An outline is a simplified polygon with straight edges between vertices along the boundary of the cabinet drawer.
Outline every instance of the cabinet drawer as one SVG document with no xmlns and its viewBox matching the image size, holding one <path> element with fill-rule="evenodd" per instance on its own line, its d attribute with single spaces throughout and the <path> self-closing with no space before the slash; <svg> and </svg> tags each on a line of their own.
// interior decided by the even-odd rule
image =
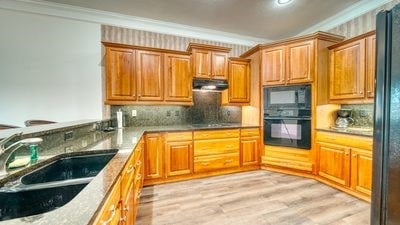
<svg viewBox="0 0 400 225">
<path fill-rule="evenodd" d="M 224 139 L 204 140 L 194 141 L 194 156 L 203 156 L 217 154 L 235 153 L 239 153 L 239 139 L 237 138 L 228 138 Z"/>
<path fill-rule="evenodd" d="M 205 172 L 214 170 L 227 168 L 234 167 L 238 167 L 239 165 L 239 154 L 235 153 L 233 154 L 226 154 L 209 156 L 205 156 L 195 157 L 194 168 L 194 172 Z"/>
<path fill-rule="evenodd" d="M 372 150 L 372 145 L 373 143 L 372 138 L 356 136 L 355 135 L 339 134 L 331 132 L 317 132 L 316 139 L 318 142 L 322 142 L 336 144 L 343 145 L 351 147 L 359 148 L 368 150 Z"/>
<path fill-rule="evenodd" d="M 244 129 L 241 129 L 241 136 L 244 137 L 256 136 L 260 136 L 260 132 L 258 128 L 248 128 Z"/>
<path fill-rule="evenodd" d="M 199 131 L 194 131 L 194 139 L 196 140 L 209 139 L 228 138 L 239 137 L 239 129 L 223 129 L 219 130 L 215 130 Z"/>
<path fill-rule="evenodd" d="M 174 132 L 172 133 L 168 132 L 167 135 L 167 141 L 188 141 L 192 140 L 192 132 Z"/>
</svg>

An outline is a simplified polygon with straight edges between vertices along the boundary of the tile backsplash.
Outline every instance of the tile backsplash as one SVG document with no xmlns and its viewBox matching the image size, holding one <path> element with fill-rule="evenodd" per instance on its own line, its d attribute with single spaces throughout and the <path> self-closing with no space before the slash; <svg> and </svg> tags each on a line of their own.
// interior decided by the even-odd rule
<svg viewBox="0 0 400 225">
<path fill-rule="evenodd" d="M 343 109 L 352 109 L 352 116 L 351 116 L 354 120 L 354 124 L 351 126 L 366 127 L 372 127 L 373 125 L 373 117 L 374 105 L 372 104 L 347 104 L 345 105 L 341 105 L 342 110 Z"/>
<path fill-rule="evenodd" d="M 194 106 L 156 106 L 140 105 L 118 106 L 111 106 L 111 116 L 112 118 L 116 117 L 116 113 L 120 108 L 123 113 L 125 122 L 125 126 L 146 126 L 169 125 L 187 124 L 210 123 L 241 123 L 241 107 L 237 106 L 221 106 L 221 92 L 208 92 L 194 91 L 193 96 Z M 137 114 L 137 117 L 132 117 L 132 110 L 136 110 Z"/>
</svg>

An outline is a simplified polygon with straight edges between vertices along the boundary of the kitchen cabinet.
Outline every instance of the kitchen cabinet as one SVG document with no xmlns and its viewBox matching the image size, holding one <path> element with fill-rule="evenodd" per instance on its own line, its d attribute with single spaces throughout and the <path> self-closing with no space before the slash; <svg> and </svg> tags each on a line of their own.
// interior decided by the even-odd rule
<svg viewBox="0 0 400 225">
<path fill-rule="evenodd" d="M 145 164 L 145 171 L 144 178 L 147 179 L 162 179 L 164 176 L 164 154 L 163 141 L 161 133 L 150 133 L 145 135 L 145 152 L 144 156 Z"/>
<path fill-rule="evenodd" d="M 375 44 L 376 40 L 374 31 L 372 31 L 345 41 L 341 43 L 329 47 L 330 53 L 329 89 L 329 98 L 331 103 L 356 103 L 371 102 L 374 95 L 375 71 Z"/>
<path fill-rule="evenodd" d="M 190 66 L 190 56 L 185 55 L 171 54 L 165 54 L 165 86 L 164 84 L 165 90 L 165 100 L 174 102 L 192 102 L 192 76 Z"/>
<path fill-rule="evenodd" d="M 141 51 L 137 51 L 137 60 L 136 64 L 137 66 L 138 88 L 138 99 L 142 101 L 162 101 L 164 96 L 163 95 L 164 86 L 163 81 L 163 61 L 162 53 L 150 51 Z"/>
<path fill-rule="evenodd" d="M 135 51 L 131 49 L 122 48 L 114 47 L 109 47 L 105 49 L 106 53 L 105 59 L 106 69 L 106 97 L 108 101 L 117 100 L 128 101 L 132 101 L 136 100 L 136 73 L 134 69 L 135 67 Z"/>
<path fill-rule="evenodd" d="M 165 165 L 166 169 L 166 177 L 179 176 L 179 175 L 192 174 L 193 172 L 193 147 L 192 132 L 178 132 L 174 133 L 167 133 Z"/>
<path fill-rule="evenodd" d="M 313 81 L 314 67 L 314 40 L 308 40 L 306 41 L 301 41 L 288 44 L 285 44 L 264 49 L 261 54 L 261 69 L 263 81 L 262 80 L 264 86 L 291 84 L 304 83 L 308 83 Z"/>
<path fill-rule="evenodd" d="M 240 150 L 240 165 L 242 166 L 246 166 L 259 165 L 260 161 L 260 133 L 258 128 L 249 128 L 245 129 L 241 129 Z"/>
<path fill-rule="evenodd" d="M 228 90 L 224 91 L 222 94 L 222 104 L 227 105 L 231 104 L 236 105 L 245 105 L 250 103 L 250 89 L 251 85 L 250 74 L 250 60 L 237 58 L 229 58 L 229 65 L 228 82 L 229 86 Z"/>
<path fill-rule="evenodd" d="M 329 144 L 325 143 L 318 143 L 319 157 L 319 168 L 318 175 L 325 178 L 344 186 L 349 186 L 350 179 L 350 148 L 342 146 Z"/>
<path fill-rule="evenodd" d="M 187 50 L 192 53 L 192 69 L 194 78 L 209 79 L 221 79 L 226 80 L 228 76 L 228 54 L 231 49 L 223 47 L 202 44 L 194 43 L 190 43 Z"/>
<path fill-rule="evenodd" d="M 194 131 L 194 173 L 208 172 L 223 169 L 237 167 L 240 165 L 239 160 L 239 138 L 240 136 L 239 129 L 231 129 L 227 130 L 216 130 L 198 131 Z"/>
<path fill-rule="evenodd" d="M 115 105 L 147 104 L 168 105 L 193 105 L 192 96 L 192 77 L 190 56 L 188 52 L 184 52 L 162 49 L 149 48 L 140 46 L 134 46 L 104 42 L 106 54 L 105 58 L 106 84 L 106 104 Z"/>
<path fill-rule="evenodd" d="M 317 132 L 317 143 L 318 165 L 318 176 L 323 178 L 323 181 L 328 181 L 328 183 L 346 190 L 350 193 L 367 200 L 370 200 L 372 181 L 372 138 L 362 137 L 350 135 L 322 132 Z"/>
<path fill-rule="evenodd" d="M 94 220 L 96 221 L 92 224 L 98 225 L 102 225 L 106 224 L 113 225 L 119 225 L 121 217 L 121 213 L 120 194 L 121 196 L 120 188 L 121 180 L 119 177 L 116 182 L 113 187 L 113 188 L 99 213 L 99 216 Z"/>
</svg>

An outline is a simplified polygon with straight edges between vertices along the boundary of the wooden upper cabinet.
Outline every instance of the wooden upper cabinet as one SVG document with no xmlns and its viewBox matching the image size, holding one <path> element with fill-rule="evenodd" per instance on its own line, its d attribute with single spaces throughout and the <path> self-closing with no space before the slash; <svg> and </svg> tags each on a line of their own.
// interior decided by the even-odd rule
<svg viewBox="0 0 400 225">
<path fill-rule="evenodd" d="M 373 35 L 371 36 L 366 38 L 366 96 L 369 98 L 373 98 L 375 93 L 375 80 L 376 60 L 376 37 L 377 36 Z"/>
<path fill-rule="evenodd" d="M 234 60 L 229 60 L 229 66 L 228 81 L 229 85 L 228 92 L 228 99 L 229 103 L 250 103 L 250 86 L 251 88 L 250 81 L 250 63 L 248 60 L 244 61 Z"/>
<path fill-rule="evenodd" d="M 313 42 L 312 40 L 310 41 L 303 42 L 287 45 L 287 61 L 286 65 L 287 65 L 286 75 L 287 83 L 293 84 L 294 83 L 300 83 L 309 82 L 313 81 L 314 69 L 313 70 L 314 65 Z"/>
<path fill-rule="evenodd" d="M 228 76 L 228 54 L 231 49 L 223 47 L 217 46 L 208 45 L 196 43 L 190 43 L 187 49 L 187 51 L 192 53 L 192 59 L 193 77 L 197 78 L 208 79 L 221 79 L 226 80 Z"/>
<path fill-rule="evenodd" d="M 198 49 L 194 49 L 192 53 L 193 57 L 193 66 L 192 64 L 193 69 L 194 77 L 199 78 L 211 79 L 211 55 L 212 55 L 210 51 Z"/>
<path fill-rule="evenodd" d="M 216 52 L 212 52 L 212 61 L 211 59 L 212 66 L 211 64 L 212 72 L 212 77 L 213 79 L 217 79 L 226 80 L 228 76 L 228 54 L 226 53 Z"/>
<path fill-rule="evenodd" d="M 284 46 L 280 46 L 278 47 L 266 49 L 262 51 L 262 61 L 261 65 L 262 79 L 263 85 L 274 85 L 285 84 L 285 48 Z"/>
<path fill-rule="evenodd" d="M 192 102 L 192 76 L 190 66 L 190 56 L 185 55 L 169 54 L 165 54 L 165 101 L 188 102 Z"/>
<path fill-rule="evenodd" d="M 330 100 L 339 99 L 345 99 L 364 98 L 364 90 L 365 68 L 365 40 L 361 39 L 335 48 L 330 51 L 331 62 L 330 69 Z"/>
<path fill-rule="evenodd" d="M 138 99 L 144 101 L 159 101 L 163 100 L 163 70 L 162 53 L 150 51 L 143 51 L 139 50 L 141 51 L 137 51 L 136 64 L 137 69 L 138 85 Z"/>
<path fill-rule="evenodd" d="M 114 100 L 131 101 L 136 100 L 136 87 L 135 64 L 135 51 L 131 49 L 120 48 L 112 47 L 106 47 L 106 96 L 107 100 Z"/>
</svg>

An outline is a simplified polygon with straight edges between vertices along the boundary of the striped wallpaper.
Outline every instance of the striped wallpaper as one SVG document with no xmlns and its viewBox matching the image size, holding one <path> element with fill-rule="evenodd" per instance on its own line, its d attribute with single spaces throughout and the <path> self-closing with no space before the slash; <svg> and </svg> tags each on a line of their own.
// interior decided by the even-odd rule
<svg viewBox="0 0 400 225">
<path fill-rule="evenodd" d="M 248 46 L 211 41 L 184 37 L 171 35 L 152 32 L 132 29 L 112 26 L 106 25 L 102 25 L 101 30 L 102 37 L 102 41 L 125 44 L 167 49 L 185 51 L 189 43 L 192 42 L 213 45 L 226 47 L 233 48 L 228 56 L 235 57 L 240 55 L 244 52 L 250 49 L 253 46 Z"/>
<path fill-rule="evenodd" d="M 386 10 L 390 9 L 400 2 L 400 0 L 393 0 L 382 6 L 364 14 L 349 21 L 327 31 L 328 32 L 344 36 L 348 38 L 354 37 L 372 30 L 375 30 L 376 26 L 376 16 L 378 12 L 382 10 Z"/>
</svg>

